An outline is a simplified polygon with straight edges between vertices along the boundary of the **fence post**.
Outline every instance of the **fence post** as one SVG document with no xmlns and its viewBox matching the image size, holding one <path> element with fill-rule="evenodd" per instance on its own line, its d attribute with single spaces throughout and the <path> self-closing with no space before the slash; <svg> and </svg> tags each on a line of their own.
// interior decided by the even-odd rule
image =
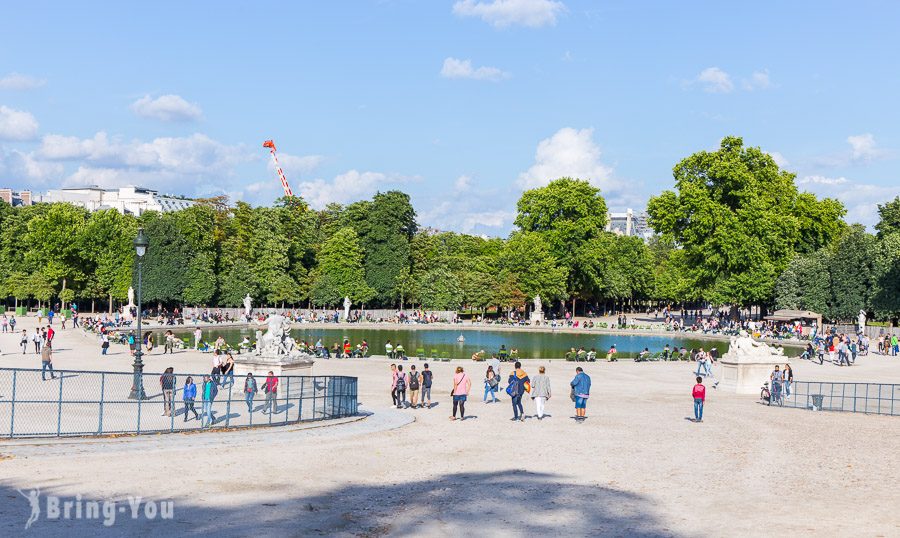
<svg viewBox="0 0 900 538">
<path fill-rule="evenodd" d="M 316 420 L 317 387 L 317 378 L 312 376 L 313 390 L 313 403 L 312 416 L 312 420 Z"/>
<path fill-rule="evenodd" d="M 230 423 L 230 414 L 232 398 L 232 395 L 234 383 L 229 385 L 228 394 L 228 398 L 226 408 L 226 423 L 225 427 L 227 428 Z"/>
<path fill-rule="evenodd" d="M 141 412 L 142 406 L 142 402 L 144 394 L 138 394 L 137 402 L 136 433 L 140 435 Z M 141 372 L 140 383 L 142 388 L 143 384 L 142 373 Z"/>
<path fill-rule="evenodd" d="M 17 371 L 14 369 L 13 374 L 12 390 L 11 403 L 11 410 L 10 433 L 10 438 L 14 438 L 14 429 L 15 409 L 16 397 L 17 375 Z"/>
<path fill-rule="evenodd" d="M 298 378 L 300 382 L 300 388 L 298 400 L 298 414 L 297 423 L 302 422 L 302 408 L 304 397 L 304 393 L 305 383 L 306 377 L 304 376 Z"/>
<path fill-rule="evenodd" d="M 63 384 L 64 372 L 60 372 L 59 392 L 58 407 L 58 415 L 57 436 L 59 437 L 61 433 L 61 420 L 62 404 Z"/>
<path fill-rule="evenodd" d="M 104 397 L 105 389 L 105 372 L 101 372 L 101 390 L 99 406 L 98 421 L 98 434 L 102 434 L 103 430 L 102 424 L 103 424 Z"/>
<path fill-rule="evenodd" d="M 285 404 L 285 423 L 289 423 L 289 409 L 291 396 L 290 391 L 290 384 L 291 378 L 290 375 L 287 379 L 287 384 Z"/>
<path fill-rule="evenodd" d="M 174 431 L 174 419 L 176 412 L 174 407 L 176 399 L 177 393 L 177 381 L 173 373 L 171 381 L 172 385 L 172 395 L 169 400 L 170 426 L 170 433 Z M 163 397 L 166 398 L 165 390 L 163 390 Z M 165 403 L 164 406 L 165 409 Z"/>
</svg>

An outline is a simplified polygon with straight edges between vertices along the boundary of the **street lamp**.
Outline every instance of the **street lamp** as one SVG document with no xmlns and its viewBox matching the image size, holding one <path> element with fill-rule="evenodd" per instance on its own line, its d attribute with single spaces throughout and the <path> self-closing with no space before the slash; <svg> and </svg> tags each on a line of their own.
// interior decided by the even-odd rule
<svg viewBox="0 0 900 538">
<path fill-rule="evenodd" d="M 142 354 L 142 330 L 141 326 L 142 316 L 141 298 L 142 288 L 142 261 L 149 245 L 149 242 L 143 232 L 143 228 L 139 228 L 137 235 L 133 242 L 137 258 L 138 279 L 137 294 L 137 334 L 135 340 L 136 347 L 135 358 L 133 365 L 134 371 L 134 376 L 133 385 L 128 399 L 142 400 L 146 398 L 142 382 L 142 373 L 143 369 Z"/>
</svg>

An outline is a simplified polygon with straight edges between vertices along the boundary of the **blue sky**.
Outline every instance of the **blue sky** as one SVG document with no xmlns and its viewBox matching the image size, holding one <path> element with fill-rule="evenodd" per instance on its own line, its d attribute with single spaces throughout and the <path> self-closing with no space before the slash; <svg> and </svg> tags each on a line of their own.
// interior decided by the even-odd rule
<svg viewBox="0 0 900 538">
<path fill-rule="evenodd" d="M 62 186 L 138 184 L 188 196 L 224 194 L 256 204 L 268 204 L 282 192 L 261 141 L 274 138 L 290 185 L 315 207 L 370 197 L 375 191 L 398 188 L 411 194 L 422 225 L 499 236 L 509 232 L 520 192 L 561 175 L 578 175 L 601 187 L 612 209 L 643 208 L 648 197 L 672 186 L 671 167 L 695 150 L 714 149 L 723 136 L 735 134 L 771 153 L 798 177 L 801 188 L 845 201 L 849 220 L 872 225 L 877 219 L 874 206 L 900 194 L 897 166 L 900 155 L 900 61 L 900 3 L 884 1 L 828 2 L 617 2 L 568 0 L 362 0 L 350 2 L 302 2 L 6 3 L 0 18 L 0 187 L 41 190 Z"/>
</svg>

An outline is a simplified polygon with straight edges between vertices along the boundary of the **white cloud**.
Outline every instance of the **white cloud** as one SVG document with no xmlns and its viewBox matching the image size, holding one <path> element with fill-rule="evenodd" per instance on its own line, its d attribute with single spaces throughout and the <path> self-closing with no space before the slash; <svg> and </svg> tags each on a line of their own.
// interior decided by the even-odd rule
<svg viewBox="0 0 900 538">
<path fill-rule="evenodd" d="M 703 70 L 696 78 L 696 82 L 700 83 L 706 92 L 715 93 L 729 93 L 734 89 L 734 85 L 729 74 L 723 70 L 717 67 L 710 67 Z"/>
<path fill-rule="evenodd" d="M 423 225 L 428 226 L 444 231 L 456 231 L 469 234 L 476 230 L 480 231 L 486 228 L 501 229 L 510 227 L 516 216 L 516 212 L 511 209 L 488 209 L 489 203 L 479 204 L 479 202 L 467 196 L 442 201 L 435 204 L 421 204 L 428 208 L 420 211 L 419 220 Z M 477 207 L 481 205 L 486 208 Z"/>
<path fill-rule="evenodd" d="M 514 25 L 518 25 L 530 27 L 539 27 L 556 24 L 557 16 L 565 11 L 565 6 L 561 1 L 553 0 L 495 0 L 491 1 L 459 0 L 453 6 L 453 13 L 461 17 L 477 17 L 498 28 L 503 28 Z"/>
<path fill-rule="evenodd" d="M 235 165 L 256 158 L 240 146 L 228 146 L 201 134 L 175 138 L 169 137 L 157 138 L 149 142 L 135 140 L 128 142 L 112 140 L 102 131 L 89 140 L 57 135 L 44 136 L 37 155 L 49 160 L 60 160 L 85 161 L 92 166 L 108 168 L 134 168 L 159 171 L 164 170 L 185 174 L 202 174 L 225 171 Z"/>
<path fill-rule="evenodd" d="M 819 175 L 811 175 L 809 176 L 805 176 L 797 181 L 797 185 L 828 185 L 830 186 L 847 184 L 849 181 L 844 177 L 832 178 Z"/>
<path fill-rule="evenodd" d="M 15 140 L 19 141 L 32 139 L 37 136 L 39 125 L 33 115 L 28 112 L 16 110 L 5 106 L 0 106 L 0 140 Z"/>
<path fill-rule="evenodd" d="M 202 115 L 202 111 L 198 105 L 190 103 L 178 95 L 170 94 L 166 94 L 154 99 L 147 95 L 134 102 L 131 106 L 132 111 L 140 117 L 156 119 L 163 121 L 189 121 L 199 119 Z"/>
<path fill-rule="evenodd" d="M 303 198 L 315 209 L 322 209 L 330 203 L 339 203 L 344 204 L 370 197 L 377 191 L 384 189 L 388 186 L 407 182 L 410 178 L 370 171 L 360 172 L 354 169 L 337 176 L 331 181 L 320 179 L 301 182 L 293 189 L 295 193 Z"/>
<path fill-rule="evenodd" d="M 6 153 L 0 152 L 0 178 L 6 181 L 25 182 L 33 184 L 41 184 L 57 180 L 64 174 L 64 168 L 62 164 L 42 161 L 38 159 L 32 154 L 14 150 Z"/>
<path fill-rule="evenodd" d="M 790 165 L 789 161 L 779 152 L 767 152 L 772 158 L 779 167 L 779 168 L 783 168 Z"/>
<path fill-rule="evenodd" d="M 600 161 L 601 150 L 593 140 L 593 129 L 589 128 L 578 130 L 566 127 L 561 129 L 549 138 L 543 140 L 538 144 L 535 156 L 535 163 L 526 171 L 520 174 L 517 183 L 523 190 L 547 185 L 551 181 L 560 177 L 567 176 L 587 180 L 602 189 L 612 189 L 616 186 L 611 178 L 612 168 L 605 165 Z"/>
<path fill-rule="evenodd" d="M 847 140 L 851 147 L 851 153 L 850 157 L 852 161 L 870 161 L 883 156 L 885 152 L 877 147 L 874 137 L 870 132 L 864 134 L 849 136 Z"/>
<path fill-rule="evenodd" d="M 769 75 L 768 70 L 763 70 L 754 72 L 749 79 L 743 80 L 742 85 L 745 90 L 749 91 L 769 89 L 772 85 Z"/>
<path fill-rule="evenodd" d="M 463 60 L 449 57 L 444 60 L 440 74 L 442 77 L 452 79 L 467 79 L 497 81 L 510 77 L 509 73 L 505 72 L 500 69 L 495 67 L 483 66 L 476 68 L 473 67 L 471 60 Z"/>
<path fill-rule="evenodd" d="M 0 79 L 0 89 L 7 90 L 28 90 L 35 89 L 44 85 L 47 81 L 19 73 L 12 72 Z"/>
<path fill-rule="evenodd" d="M 319 167 L 325 161 L 325 157 L 321 155 L 313 155 L 297 156 L 285 153 L 278 153 L 278 160 L 286 176 L 290 180 L 292 176 L 298 176 L 310 173 Z M 275 172 L 275 167 L 270 157 L 268 167 L 271 172 Z"/>
<path fill-rule="evenodd" d="M 470 191 L 472 187 L 472 178 L 467 175 L 463 175 L 458 177 L 455 181 L 454 185 L 454 189 L 457 193 Z"/>
</svg>

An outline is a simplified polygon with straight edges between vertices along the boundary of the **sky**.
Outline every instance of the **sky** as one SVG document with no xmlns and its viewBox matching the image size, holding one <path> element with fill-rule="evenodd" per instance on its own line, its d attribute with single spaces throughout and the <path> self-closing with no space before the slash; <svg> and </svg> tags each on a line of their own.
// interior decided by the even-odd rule
<svg viewBox="0 0 900 538">
<path fill-rule="evenodd" d="M 570 0 L 387 0 L 264 2 L 46 2 L 35 0 L 0 5 L 0 187 L 41 191 L 61 187 L 138 185 L 189 197 L 223 194 L 255 204 L 269 204 L 283 193 L 263 140 L 274 139 L 289 184 L 315 208 L 370 198 L 375 192 L 398 189 L 410 194 L 421 226 L 501 237 L 510 231 L 520 193 L 566 174 L 588 180 L 600 188 L 611 210 L 643 209 L 649 197 L 673 186 L 672 167 L 695 151 L 715 149 L 724 136 L 736 135 L 770 153 L 782 167 L 796 174 L 799 188 L 844 201 L 850 222 L 877 223 L 876 205 L 900 195 L 897 167 L 900 154 L 900 31 L 900 1 L 706 2 Z"/>
</svg>

